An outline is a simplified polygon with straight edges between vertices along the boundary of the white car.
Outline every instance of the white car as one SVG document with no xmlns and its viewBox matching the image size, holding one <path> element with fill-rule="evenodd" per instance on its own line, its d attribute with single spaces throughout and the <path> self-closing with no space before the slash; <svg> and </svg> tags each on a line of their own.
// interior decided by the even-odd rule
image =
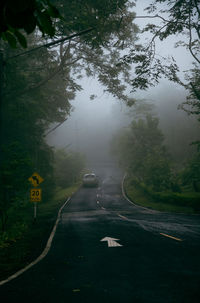
<svg viewBox="0 0 200 303">
<path fill-rule="evenodd" d="M 85 174 L 83 177 L 83 186 L 98 186 L 98 180 L 97 176 L 93 173 L 87 173 L 89 174 Z"/>
</svg>

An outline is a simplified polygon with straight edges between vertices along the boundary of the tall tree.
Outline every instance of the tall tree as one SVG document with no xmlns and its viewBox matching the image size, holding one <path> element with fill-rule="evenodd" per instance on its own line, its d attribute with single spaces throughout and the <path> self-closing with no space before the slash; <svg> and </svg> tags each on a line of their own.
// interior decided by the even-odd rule
<svg viewBox="0 0 200 303">
<path fill-rule="evenodd" d="M 29 47 L 25 53 L 20 49 L 11 50 L 8 45 L 3 44 L 4 57 L 3 90 L 3 104 L 1 112 L 3 127 L 3 131 L 1 135 L 1 154 L 4 164 L 1 168 L 1 183 L 4 189 L 1 195 L 1 211 L 5 212 L 19 194 L 27 191 L 27 179 L 35 168 L 45 179 L 45 183 L 53 188 L 52 152 L 45 142 L 45 136 L 51 123 L 57 122 L 61 124 L 69 115 L 71 107 L 69 101 L 75 97 L 75 93 L 81 88 L 77 80 L 83 76 L 97 76 L 100 82 L 104 85 L 106 90 L 121 99 L 128 101 L 125 91 L 129 76 L 129 67 L 118 68 L 116 64 L 124 48 L 136 41 L 137 27 L 132 26 L 134 13 L 129 12 L 129 6 L 128 1 L 80 1 L 73 1 L 55 1 L 55 4 L 61 12 L 63 18 L 55 22 L 55 33 L 60 42 L 60 46 L 49 49 L 42 46 L 43 38 L 37 33 L 27 39 Z M 61 39 L 73 33 L 77 34 L 83 29 L 91 28 L 91 33 L 83 36 L 77 35 L 67 41 Z M 16 171 L 18 178 L 14 178 Z M 124 78 L 124 83 L 120 84 Z"/>
<path fill-rule="evenodd" d="M 159 191 L 164 190 L 170 187 L 170 165 L 169 156 L 167 151 L 163 143 L 164 137 L 162 133 L 158 127 L 159 120 L 157 118 L 153 118 L 151 115 L 147 115 L 145 119 L 133 120 L 128 130 L 122 132 L 121 135 L 115 138 L 113 151 L 115 151 L 119 158 L 121 163 L 126 169 L 129 174 L 137 178 L 139 182 L 143 182 L 147 185 L 151 186 L 154 190 Z"/>
<path fill-rule="evenodd" d="M 199 60 L 200 51 L 199 44 L 200 34 L 199 30 L 200 26 L 200 17 L 199 0 L 154 0 L 145 10 L 147 11 L 147 15 L 141 16 L 136 16 L 136 18 L 146 18 L 150 20 L 160 20 L 160 24 L 151 22 L 141 31 L 141 35 L 146 32 L 150 34 L 151 38 L 147 44 L 131 48 L 128 54 L 122 57 L 120 64 L 133 64 L 133 68 L 135 68 L 135 74 L 132 80 L 132 86 L 134 92 L 137 89 L 146 89 L 159 83 L 160 79 L 164 77 L 183 86 L 188 90 L 190 97 L 187 104 L 192 106 L 194 108 L 189 113 L 197 113 L 199 106 L 200 99 L 199 94 L 199 83 L 198 79 L 200 58 Z M 163 41 L 172 35 L 176 35 L 177 41 L 175 47 L 183 46 L 190 52 L 195 64 L 194 69 L 187 73 L 185 81 L 181 80 L 178 75 L 179 67 L 173 57 L 169 58 L 163 58 L 156 53 L 156 40 Z M 184 38 L 179 42 L 179 37 L 180 33 Z"/>
</svg>

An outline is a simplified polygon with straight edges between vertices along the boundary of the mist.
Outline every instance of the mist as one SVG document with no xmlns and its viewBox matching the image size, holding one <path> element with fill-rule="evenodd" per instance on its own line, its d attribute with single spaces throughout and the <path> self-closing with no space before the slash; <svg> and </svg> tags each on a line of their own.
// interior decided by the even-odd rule
<svg viewBox="0 0 200 303">
<path fill-rule="evenodd" d="M 119 132 L 119 130 L 129 126 L 133 118 L 130 112 L 134 112 L 134 106 L 130 107 L 121 102 L 110 95 L 104 92 L 102 88 L 95 79 L 86 78 L 82 83 L 83 90 L 77 94 L 76 99 L 71 102 L 73 109 L 67 120 L 47 137 L 47 143 L 57 149 L 63 149 L 67 151 L 74 151 L 82 153 L 85 155 L 87 162 L 101 162 L 110 161 L 114 157 L 110 152 L 110 146 L 113 136 Z M 159 125 L 165 137 L 165 142 L 167 147 L 178 165 L 192 155 L 194 148 L 191 144 L 194 141 L 198 140 L 199 132 L 199 124 L 195 117 L 189 115 L 181 109 L 178 109 L 178 106 L 185 101 L 187 94 L 184 89 L 167 81 L 162 81 L 162 83 L 146 92 L 140 92 L 136 94 L 129 94 L 136 99 L 136 105 L 142 102 L 154 105 L 153 113 L 159 118 Z M 94 93 L 97 97 L 93 100 L 89 99 Z"/>
<path fill-rule="evenodd" d="M 82 88 L 77 94 L 75 99 L 71 103 L 73 109 L 66 122 L 65 122 L 53 132 L 48 135 L 47 140 L 48 144 L 58 149 L 63 149 L 83 153 L 88 161 L 109 161 L 110 157 L 110 143 L 114 134 L 120 129 L 129 125 L 132 119 L 128 112 L 134 110 L 134 106 L 130 109 L 121 101 L 115 98 L 110 94 L 104 92 L 104 88 L 99 83 L 97 79 L 84 76 L 79 82 Z M 127 87 L 127 94 L 139 102 L 143 100 L 148 103 L 152 103 L 155 107 L 155 112 L 160 121 L 160 127 L 165 137 L 166 144 L 173 155 L 174 159 L 182 161 L 190 156 L 193 149 L 190 143 L 198 139 L 199 127 L 195 118 L 189 115 L 177 107 L 185 101 L 187 96 L 186 90 L 178 85 L 163 79 L 157 86 L 144 91 L 139 90 L 135 93 L 131 93 L 131 87 Z M 156 40 L 156 51 L 161 56 L 173 56 L 180 67 L 179 77 L 183 79 L 183 71 L 187 69 L 191 68 L 192 60 L 191 56 L 187 50 L 183 47 L 175 48 L 174 45 L 177 40 L 176 35 L 172 35 L 163 42 Z M 138 17 L 146 14 L 144 9 L 151 1 L 138 1 L 136 7 L 132 8 L 137 14 Z M 144 27 L 149 21 L 148 19 L 141 19 L 139 18 L 134 21 L 140 28 Z M 143 34 L 140 38 L 139 42 L 143 42 L 151 38 L 147 35 Z M 160 20 L 153 20 L 158 24 Z M 93 95 L 93 100 L 89 97 Z"/>
<path fill-rule="evenodd" d="M 128 126 L 130 119 L 127 115 L 127 108 L 123 103 L 104 92 L 102 88 L 95 79 L 86 78 L 81 84 L 83 88 L 81 92 L 78 93 L 76 99 L 71 102 L 73 109 L 68 119 L 58 128 L 48 136 L 47 140 L 50 145 L 59 148 L 83 153 L 88 161 L 109 161 L 110 155 L 110 144 L 113 134 L 122 127 Z M 94 100 L 89 99 L 91 95 L 97 95 Z"/>
<path fill-rule="evenodd" d="M 200 239 L 200 131 L 200 86 L 198 32 L 200 12 L 196 1 L 147 0 L 49 1 L 37 0 L 17 1 L 17 5 L 12 1 L 3 1 L 0 34 L 0 251 L 0 282 L 2 302 L 102 302 L 186 302 L 200 302 L 199 284 L 200 260 L 198 255 Z"/>
</svg>

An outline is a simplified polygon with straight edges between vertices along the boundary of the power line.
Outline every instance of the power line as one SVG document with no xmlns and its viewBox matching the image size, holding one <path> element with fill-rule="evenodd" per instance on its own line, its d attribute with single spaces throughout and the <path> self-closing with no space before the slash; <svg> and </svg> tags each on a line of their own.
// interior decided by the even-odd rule
<svg viewBox="0 0 200 303">
<path fill-rule="evenodd" d="M 83 35 L 92 31 L 93 30 L 95 29 L 93 28 L 89 28 L 89 29 L 81 31 L 81 32 L 74 34 L 71 35 L 67 37 L 59 39 L 37 47 L 21 53 L 11 57 L 8 57 L 6 61 L 9 60 L 25 55 L 42 48 L 45 47 L 47 48 L 52 46 L 63 42 L 71 39 L 75 37 Z"/>
</svg>

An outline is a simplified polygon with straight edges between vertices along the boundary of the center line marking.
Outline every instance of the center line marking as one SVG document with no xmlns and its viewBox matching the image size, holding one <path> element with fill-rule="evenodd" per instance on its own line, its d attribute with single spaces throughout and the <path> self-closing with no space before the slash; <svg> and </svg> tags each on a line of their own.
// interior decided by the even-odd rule
<svg viewBox="0 0 200 303">
<path fill-rule="evenodd" d="M 118 216 L 125 220 L 128 220 L 128 218 L 119 214 L 117 214 Z"/>
<path fill-rule="evenodd" d="M 182 239 L 171 236 L 164 233 L 161 233 L 159 234 L 169 238 L 173 239 L 177 241 L 184 241 Z"/>
</svg>

